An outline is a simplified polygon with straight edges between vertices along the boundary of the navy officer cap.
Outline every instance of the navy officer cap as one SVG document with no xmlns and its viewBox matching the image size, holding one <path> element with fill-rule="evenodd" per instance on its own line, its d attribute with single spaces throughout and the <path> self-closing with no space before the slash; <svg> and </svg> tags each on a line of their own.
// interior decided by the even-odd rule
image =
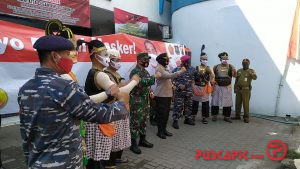
<svg viewBox="0 0 300 169">
<path fill-rule="evenodd" d="M 71 41 L 63 37 L 59 36 L 52 35 L 48 35 L 46 36 L 40 37 L 34 44 L 33 46 L 36 50 L 41 51 L 54 51 L 67 50 L 71 50 L 75 47 L 74 46 Z"/>
</svg>

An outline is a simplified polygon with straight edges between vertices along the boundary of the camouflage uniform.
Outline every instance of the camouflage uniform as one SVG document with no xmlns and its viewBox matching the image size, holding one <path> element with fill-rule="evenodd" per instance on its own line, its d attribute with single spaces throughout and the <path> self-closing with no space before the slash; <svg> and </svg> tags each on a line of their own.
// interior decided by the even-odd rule
<svg viewBox="0 0 300 169">
<path fill-rule="evenodd" d="M 176 89 L 175 88 L 174 100 L 175 98 L 174 103 L 173 120 L 178 120 L 182 115 L 182 111 L 184 114 L 186 119 L 191 119 L 192 117 L 192 99 L 193 95 L 192 88 L 192 83 L 194 80 L 194 76 L 195 68 L 191 67 L 189 67 L 185 73 L 184 73 L 180 76 L 174 79 L 174 82 Z M 174 69 L 173 72 L 176 72 L 180 70 L 182 68 L 178 67 Z M 183 91 L 180 87 L 180 85 L 185 85 L 186 88 Z"/>
<path fill-rule="evenodd" d="M 63 168 L 82 169 L 82 162 L 81 139 L 79 129 L 79 123 L 80 119 L 91 122 L 106 123 L 118 120 L 125 118 L 126 112 L 125 105 L 121 102 L 116 102 L 111 105 L 101 104 L 96 104 L 90 100 L 81 87 L 75 82 L 63 79 L 56 73 L 52 70 L 47 68 L 38 68 L 35 73 L 35 77 L 22 86 L 18 95 L 18 101 L 20 108 L 20 129 L 23 142 L 23 148 L 25 155 L 26 166 L 33 169 L 40 168 L 62 169 Z"/>
<path fill-rule="evenodd" d="M 147 119 L 149 115 L 150 107 L 149 97 L 150 91 L 150 87 L 155 83 L 155 79 L 154 76 L 150 76 L 150 75 L 147 70 L 138 66 L 137 66 L 131 71 L 130 76 L 131 79 L 134 74 L 138 75 L 141 79 L 139 85 L 137 86 L 131 91 L 130 96 L 130 122 L 131 136 L 133 139 L 137 139 L 139 135 L 146 135 L 146 127 Z"/>
</svg>

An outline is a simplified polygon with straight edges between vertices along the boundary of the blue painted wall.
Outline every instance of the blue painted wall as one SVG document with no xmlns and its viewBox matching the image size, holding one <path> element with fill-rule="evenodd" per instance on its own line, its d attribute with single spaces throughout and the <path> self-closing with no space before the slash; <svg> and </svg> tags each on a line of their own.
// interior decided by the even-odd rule
<svg viewBox="0 0 300 169">
<path fill-rule="evenodd" d="M 176 10 L 189 5 L 205 1 L 209 1 L 207 0 L 172 0 L 171 3 L 172 7 L 171 10 L 172 8 L 172 13 L 176 11 Z"/>
</svg>

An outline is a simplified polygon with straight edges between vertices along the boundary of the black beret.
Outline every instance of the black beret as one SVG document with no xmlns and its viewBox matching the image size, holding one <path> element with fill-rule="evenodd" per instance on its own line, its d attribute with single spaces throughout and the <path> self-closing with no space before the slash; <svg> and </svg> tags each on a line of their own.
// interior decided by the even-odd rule
<svg viewBox="0 0 300 169">
<path fill-rule="evenodd" d="M 139 53 L 137 56 L 137 60 L 144 59 L 150 59 L 151 57 L 147 54 L 149 53 Z"/>
<path fill-rule="evenodd" d="M 158 55 L 156 59 L 156 61 L 164 60 L 168 60 L 169 58 L 167 53 L 163 53 L 159 55 Z"/>
<path fill-rule="evenodd" d="M 41 37 L 34 43 L 33 48 L 34 48 L 39 51 L 54 51 L 67 50 L 71 50 L 74 48 L 74 44 L 73 46 L 72 42 L 65 38 L 58 36 L 52 35 L 49 35 Z"/>
</svg>

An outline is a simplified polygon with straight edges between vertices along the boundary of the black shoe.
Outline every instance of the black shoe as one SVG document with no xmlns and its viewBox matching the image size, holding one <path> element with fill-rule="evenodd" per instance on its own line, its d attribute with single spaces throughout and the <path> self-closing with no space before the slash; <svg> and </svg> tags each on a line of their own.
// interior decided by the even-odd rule
<svg viewBox="0 0 300 169">
<path fill-rule="evenodd" d="M 162 139 L 166 139 L 166 136 L 163 131 L 163 127 L 160 125 L 158 125 L 158 130 L 156 135 L 160 138 Z"/>
<path fill-rule="evenodd" d="M 166 135 L 162 132 L 158 132 L 157 135 L 158 137 L 162 139 L 166 139 Z"/>
<path fill-rule="evenodd" d="M 141 135 L 140 137 L 139 146 L 145 147 L 148 148 L 153 148 L 154 145 L 146 140 L 146 135 Z"/>
<path fill-rule="evenodd" d="M 116 159 L 116 163 L 128 163 L 130 161 L 128 159 L 124 158 L 122 159 Z"/>
<path fill-rule="evenodd" d="M 165 135 L 171 137 L 169 136 L 173 136 L 174 135 L 170 132 L 168 132 L 165 128 L 164 133 Z"/>
<path fill-rule="evenodd" d="M 232 123 L 231 119 L 229 118 L 231 117 L 224 117 L 224 121 L 230 123 Z"/>
<path fill-rule="evenodd" d="M 141 154 L 141 151 L 137 144 L 137 143 L 135 139 L 131 139 L 132 145 L 131 144 L 130 149 L 133 153 L 137 154 Z"/>
<path fill-rule="evenodd" d="M 203 117 L 202 122 L 204 124 L 208 124 L 208 122 L 205 117 L 204 119 Z"/>
<path fill-rule="evenodd" d="M 179 129 L 178 121 L 176 120 L 174 120 L 172 126 L 173 128 L 178 129 Z"/>
<path fill-rule="evenodd" d="M 184 122 L 184 124 L 193 125 L 195 125 L 195 122 L 191 119 L 185 119 Z"/>
<path fill-rule="evenodd" d="M 249 119 L 244 119 L 244 123 L 249 123 Z"/>
<path fill-rule="evenodd" d="M 212 121 L 216 122 L 217 121 L 217 117 L 218 116 L 214 115 L 213 114 Z"/>
<path fill-rule="evenodd" d="M 235 117 L 233 117 L 232 120 L 241 120 L 241 117 L 237 116 Z"/>
</svg>

